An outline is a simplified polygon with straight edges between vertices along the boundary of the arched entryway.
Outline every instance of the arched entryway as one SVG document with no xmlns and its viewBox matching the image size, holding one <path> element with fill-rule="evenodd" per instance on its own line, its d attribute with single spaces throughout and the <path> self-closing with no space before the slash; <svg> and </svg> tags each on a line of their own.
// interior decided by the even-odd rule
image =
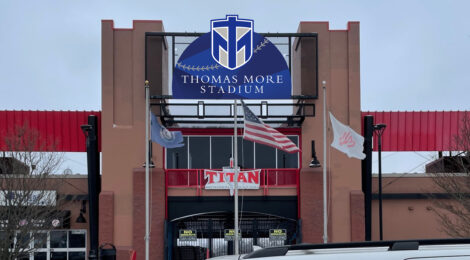
<svg viewBox="0 0 470 260">
<path fill-rule="evenodd" d="M 168 224 L 168 232 L 169 244 L 171 244 L 173 259 L 177 259 L 183 254 L 197 254 L 198 251 L 211 257 L 233 254 L 233 241 L 229 241 L 225 236 L 226 231 L 234 228 L 234 217 L 233 212 L 223 211 L 219 212 L 212 212 L 187 216 L 172 220 Z M 240 212 L 239 218 L 240 220 L 239 228 L 241 232 L 240 253 L 244 254 L 253 251 L 253 245 L 264 247 L 276 246 L 295 243 L 297 238 L 297 220 L 255 212 Z M 270 239 L 269 232 L 273 229 L 281 229 L 286 231 L 286 240 L 278 240 Z M 189 231 L 196 233 L 193 236 L 193 241 L 183 241 L 186 239 L 180 239 L 180 232 Z"/>
</svg>

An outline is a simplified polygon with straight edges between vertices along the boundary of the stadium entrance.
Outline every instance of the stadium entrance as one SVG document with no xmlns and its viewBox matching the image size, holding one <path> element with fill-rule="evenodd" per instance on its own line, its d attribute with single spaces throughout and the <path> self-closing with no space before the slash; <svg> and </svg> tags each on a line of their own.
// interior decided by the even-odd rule
<svg viewBox="0 0 470 260">
<path fill-rule="evenodd" d="M 208 256 L 212 257 L 233 254 L 234 244 L 232 235 L 234 226 L 233 212 L 216 212 L 186 217 L 172 221 L 169 225 L 169 232 L 171 236 L 172 251 L 173 259 L 189 259 L 188 256 L 192 256 L 192 259 L 203 259 Z M 267 247 L 284 245 L 285 244 L 295 244 L 298 237 L 297 221 L 292 219 L 252 212 L 244 212 L 240 214 L 240 228 L 241 234 L 240 247 L 240 253 L 245 254 L 251 252 L 254 246 Z"/>
</svg>

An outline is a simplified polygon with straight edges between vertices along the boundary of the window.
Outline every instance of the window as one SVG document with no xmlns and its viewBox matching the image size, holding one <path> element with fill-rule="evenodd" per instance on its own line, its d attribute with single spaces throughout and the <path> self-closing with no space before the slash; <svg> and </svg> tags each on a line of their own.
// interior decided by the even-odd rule
<svg viewBox="0 0 470 260">
<path fill-rule="evenodd" d="M 34 242 L 34 248 L 47 248 L 47 232 L 40 232 L 35 234 L 33 244 Z"/>
<path fill-rule="evenodd" d="M 189 168 L 196 169 L 206 169 L 210 168 L 210 137 L 190 137 L 189 140 Z"/>
<path fill-rule="evenodd" d="M 34 255 L 34 260 L 47 260 L 47 253 L 45 252 L 35 252 Z"/>
<path fill-rule="evenodd" d="M 17 248 L 30 248 L 31 234 L 28 232 L 18 232 L 16 235 L 16 240 Z"/>
<path fill-rule="evenodd" d="M 50 252 L 50 260 L 67 260 L 67 252 Z"/>
<path fill-rule="evenodd" d="M 35 248 L 35 252 L 29 253 L 18 259 L 25 260 L 86 260 L 86 230 L 54 230 L 52 231 L 45 231 L 34 234 L 34 238 L 28 246 Z M 15 240 L 19 241 L 26 236 L 18 233 Z M 31 234 L 26 235 L 31 237 Z"/>
<path fill-rule="evenodd" d="M 65 231 L 51 231 L 50 234 L 50 244 L 51 248 L 66 248 L 67 246 L 67 232 Z"/>
<path fill-rule="evenodd" d="M 186 136 L 184 139 L 185 147 L 166 149 L 166 169 L 220 169 L 225 166 L 229 166 L 229 160 L 233 151 L 233 136 Z M 259 168 L 257 169 L 268 168 L 299 168 L 299 153 L 290 154 L 279 150 L 272 147 L 245 140 L 240 136 L 237 140 L 238 152 L 238 163 L 241 168 L 248 169 Z M 298 146 L 299 136 L 287 136 Z"/>
<path fill-rule="evenodd" d="M 20 253 L 17 259 L 18 260 L 29 260 L 30 258 L 28 255 L 28 253 Z"/>
<path fill-rule="evenodd" d="M 220 169 L 224 167 L 225 166 L 229 166 L 230 159 L 232 156 L 232 137 L 222 137 L 216 136 L 218 137 L 211 137 L 211 163 L 212 161 L 211 168 L 214 169 Z"/>
<path fill-rule="evenodd" d="M 81 231 L 69 231 L 69 247 L 72 248 L 84 248 L 86 247 L 85 242 L 85 232 Z"/>
<path fill-rule="evenodd" d="M 242 137 L 238 137 L 237 139 L 238 153 L 238 163 L 241 167 L 242 168 L 249 169 L 253 169 L 254 167 L 254 143 L 250 141 L 246 140 L 245 141 Z"/>
<path fill-rule="evenodd" d="M 85 259 L 85 252 L 69 252 L 69 256 L 68 260 L 81 260 Z"/>
<path fill-rule="evenodd" d="M 0 239 L 1 243 L 8 243 L 9 240 L 10 242 L 9 241 L 10 245 L 10 248 L 13 248 L 14 246 L 13 241 L 14 243 L 14 239 L 10 237 L 9 238 L 7 232 L 3 231 L 0 231 Z"/>
<path fill-rule="evenodd" d="M 167 162 L 167 168 L 176 169 L 187 169 L 188 167 L 188 155 L 187 151 L 188 143 L 188 137 L 184 137 L 184 145 L 185 146 L 176 148 L 168 149 L 166 150 Z"/>
<path fill-rule="evenodd" d="M 264 145 L 257 143 L 255 143 L 255 168 L 276 168 L 276 149 L 272 147 Z"/>
<path fill-rule="evenodd" d="M 298 153 L 287 153 L 283 151 L 278 150 L 277 153 L 277 168 L 297 168 L 298 166 Z M 298 146 L 298 137 L 296 136 L 288 136 L 289 139 Z"/>
</svg>

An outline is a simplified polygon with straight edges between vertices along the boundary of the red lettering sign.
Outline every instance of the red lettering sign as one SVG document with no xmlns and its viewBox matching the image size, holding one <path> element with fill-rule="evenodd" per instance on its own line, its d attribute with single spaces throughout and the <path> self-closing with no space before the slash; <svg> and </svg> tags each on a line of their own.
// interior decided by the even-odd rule
<svg viewBox="0 0 470 260">
<path fill-rule="evenodd" d="M 234 169 L 224 169 L 223 171 L 205 170 L 204 173 L 204 178 L 208 180 L 205 186 L 206 189 L 229 189 L 233 192 L 234 184 Z M 259 189 L 260 181 L 260 174 L 261 170 L 257 169 L 259 170 L 240 171 L 238 177 L 238 185 L 239 189 Z"/>
<path fill-rule="evenodd" d="M 206 171 L 205 172 L 205 176 L 206 180 L 208 177 L 208 182 L 206 182 L 210 184 L 214 183 L 214 176 L 217 175 L 217 172 L 213 171 L 208 171 L 210 170 Z"/>
<path fill-rule="evenodd" d="M 247 171 L 248 177 L 248 182 L 253 183 L 258 183 L 259 185 L 259 175 L 260 177 L 259 171 L 257 172 L 253 171 L 249 171 L 248 173 Z"/>
</svg>

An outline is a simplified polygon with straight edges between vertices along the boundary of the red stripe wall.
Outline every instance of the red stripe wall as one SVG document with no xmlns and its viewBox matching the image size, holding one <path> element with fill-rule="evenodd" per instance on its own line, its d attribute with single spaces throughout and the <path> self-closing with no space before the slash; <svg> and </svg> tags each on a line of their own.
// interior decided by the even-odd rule
<svg viewBox="0 0 470 260">
<path fill-rule="evenodd" d="M 462 120 L 466 115 L 470 121 L 470 111 L 437 111 L 415 112 L 411 111 L 395 112 L 389 112 L 362 112 L 362 118 L 366 115 L 370 115 L 374 116 L 374 124 L 385 123 L 387 126 L 383 134 L 382 147 L 384 151 L 449 151 L 458 150 L 455 138 L 458 134 L 462 126 Z M 377 138 L 374 138 L 374 151 L 377 147 Z"/>
<path fill-rule="evenodd" d="M 81 130 L 80 125 L 87 124 L 89 115 L 94 115 L 98 116 L 98 123 L 100 126 L 101 112 L 97 111 L 0 111 L 0 150 L 6 150 L 5 138 L 15 132 L 18 127 L 25 126 L 26 129 L 32 129 L 32 131 L 37 131 L 40 140 L 36 143 L 47 144 L 43 147 L 36 146 L 35 150 L 42 151 L 50 151 L 52 150 L 64 152 L 85 152 L 86 148 L 85 137 Z M 99 127 L 98 135 L 101 140 L 101 128 Z M 99 148 L 101 151 L 101 141 L 99 142 Z"/>
<path fill-rule="evenodd" d="M 470 120 L 470 111 L 436 111 L 416 112 L 410 111 L 396 112 L 384 111 L 386 112 L 367 111 L 362 113 L 362 118 L 366 115 L 374 115 L 374 124 L 383 123 L 387 125 L 383 135 L 383 151 L 449 151 L 456 150 L 455 137 L 459 132 L 462 120 L 466 115 Z M 48 144 L 55 143 L 53 150 L 67 152 L 86 152 L 85 138 L 80 128 L 81 125 L 86 124 L 88 115 L 96 115 L 101 123 L 101 112 L 97 111 L 0 111 L 0 150 L 6 150 L 4 138 L 18 126 L 25 125 L 29 128 L 37 130 L 42 141 L 46 140 Z M 101 151 L 101 129 L 99 129 L 99 145 Z M 192 131 L 197 132 L 199 130 L 179 129 L 187 133 Z M 374 138 L 374 149 L 377 149 L 377 138 Z M 51 150 L 50 146 L 37 150 Z M 219 130 L 225 134 L 224 129 Z"/>
</svg>

